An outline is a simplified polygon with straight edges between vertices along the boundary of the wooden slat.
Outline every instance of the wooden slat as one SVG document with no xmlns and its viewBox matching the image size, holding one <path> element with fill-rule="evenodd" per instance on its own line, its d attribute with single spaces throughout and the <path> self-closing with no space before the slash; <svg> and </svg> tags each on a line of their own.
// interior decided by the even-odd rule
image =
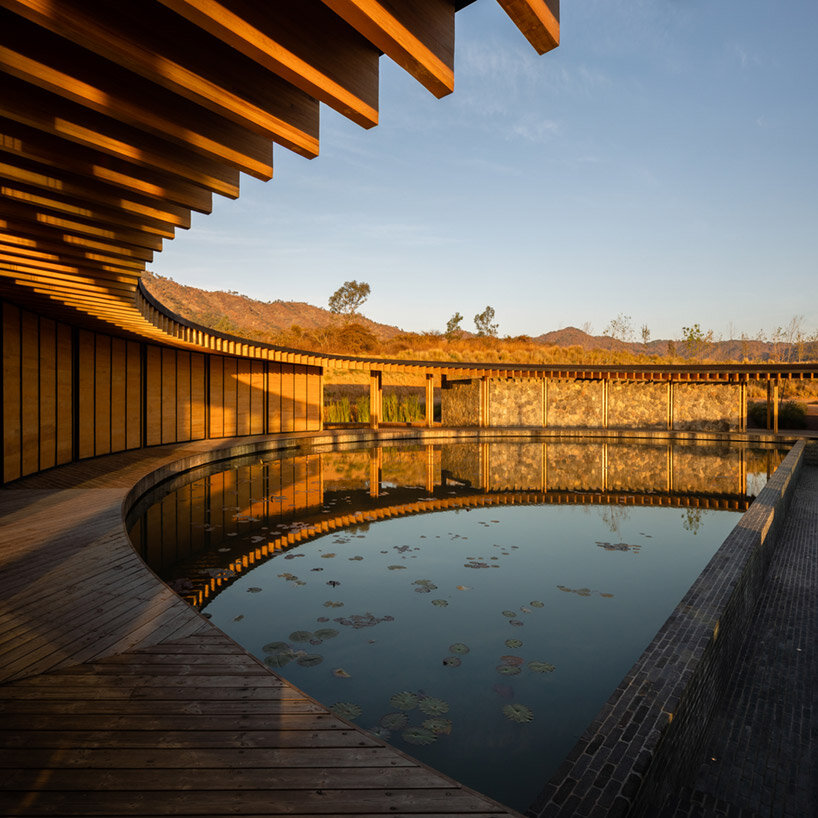
<svg viewBox="0 0 818 818">
<path fill-rule="evenodd" d="M 543 54 L 557 47 L 560 39 L 559 6 L 559 0 L 497 0 L 501 6 L 539 54 Z"/>
<path fill-rule="evenodd" d="M 197 26 L 185 26 L 179 18 L 159 6 L 125 0 L 116 4 L 63 1 L 57 6 L 44 0 L 2 0 L 0 4 L 53 32 L 143 77 L 244 127 L 265 135 L 307 156 L 318 155 L 318 104 L 309 95 L 263 70 L 255 64 L 208 37 Z"/>
<path fill-rule="evenodd" d="M 439 98 L 451 92 L 454 87 L 454 4 L 449 0 L 418 0 L 408 3 L 397 0 L 324 0 L 322 1 Z"/>
<path fill-rule="evenodd" d="M 21 475 L 21 354 L 20 330 L 21 309 L 3 301 L 2 305 L 2 363 L 4 388 L 2 405 L 3 419 L 3 474 L 6 481 L 14 480 Z"/>
<path fill-rule="evenodd" d="M 210 113 L 90 53 L 23 20 L 16 15 L 0 10 L 0 21 L 13 48 L 0 44 L 0 66 L 7 74 L 92 111 L 177 144 L 183 148 L 224 163 L 262 179 L 272 178 L 272 147 L 269 139 Z"/>
</svg>

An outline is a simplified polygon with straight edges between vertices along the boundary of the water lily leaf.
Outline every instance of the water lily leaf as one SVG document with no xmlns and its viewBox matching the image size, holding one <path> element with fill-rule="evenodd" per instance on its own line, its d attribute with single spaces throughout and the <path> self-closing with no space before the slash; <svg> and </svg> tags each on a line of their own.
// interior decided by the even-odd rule
<svg viewBox="0 0 818 818">
<path fill-rule="evenodd" d="M 436 600 L 432 600 L 431 604 L 436 606 L 439 607 L 447 607 L 449 603 L 445 600 L 441 599 L 434 599 Z"/>
<path fill-rule="evenodd" d="M 323 660 L 323 656 L 319 654 L 305 654 L 300 656 L 296 660 L 297 664 L 304 667 L 311 667 L 320 664 Z"/>
<path fill-rule="evenodd" d="M 244 619 L 244 615 L 242 614 L 240 614 L 233 619 L 234 622 L 238 622 L 243 620 Z"/>
<path fill-rule="evenodd" d="M 471 586 L 463 585 L 460 585 L 456 586 L 457 591 L 458 590 L 463 591 L 473 590 Z"/>
<path fill-rule="evenodd" d="M 506 664 L 501 664 L 496 667 L 497 672 L 504 676 L 518 675 L 521 671 L 520 667 Z"/>
<path fill-rule="evenodd" d="M 325 623 L 330 621 L 328 617 L 324 616 L 320 616 L 315 620 L 320 623 Z"/>
<path fill-rule="evenodd" d="M 423 721 L 421 726 L 425 729 L 429 730 L 437 735 L 450 735 L 453 727 L 451 720 L 443 718 L 431 718 Z"/>
<path fill-rule="evenodd" d="M 507 639 L 504 644 L 507 647 L 511 649 L 517 649 L 523 646 L 523 641 L 516 639 Z"/>
<path fill-rule="evenodd" d="M 353 720 L 362 713 L 361 707 L 353 703 L 347 702 L 337 702 L 330 707 L 330 710 L 337 716 L 349 720 Z"/>
<path fill-rule="evenodd" d="M 401 565 L 389 565 L 391 566 L 387 566 L 388 570 L 404 570 L 408 567 Z"/>
<path fill-rule="evenodd" d="M 345 603 L 338 601 L 325 601 L 323 604 L 324 607 L 333 608 L 343 607 Z"/>
<path fill-rule="evenodd" d="M 521 666 L 524 661 L 522 657 L 511 655 L 503 655 L 500 660 L 502 664 L 513 666 Z"/>
<path fill-rule="evenodd" d="M 406 713 L 402 712 L 393 712 L 385 715 L 381 718 L 379 724 L 383 727 L 389 730 L 399 730 L 404 728 L 408 722 L 408 717 Z"/>
<path fill-rule="evenodd" d="M 362 556 L 357 555 L 349 558 L 347 558 L 351 561 L 360 561 L 364 559 L 363 556 Z"/>
<path fill-rule="evenodd" d="M 430 730 L 423 727 L 418 727 L 415 726 L 405 729 L 401 735 L 408 744 L 424 746 L 433 743 L 436 739 L 436 734 Z"/>
<path fill-rule="evenodd" d="M 511 619 L 517 616 L 517 612 L 509 610 L 505 610 L 501 612 L 503 616 Z"/>
<path fill-rule="evenodd" d="M 313 633 L 308 631 L 302 630 L 298 630 L 290 634 L 289 639 L 294 642 L 309 642 L 313 637 Z"/>
<path fill-rule="evenodd" d="M 443 665 L 446 666 L 456 667 L 461 665 L 461 661 L 458 657 L 452 656 L 448 656 L 443 659 Z"/>
<path fill-rule="evenodd" d="M 280 641 L 272 642 L 267 644 L 262 647 L 262 651 L 269 654 L 274 653 L 278 653 L 290 649 L 290 645 L 286 642 Z"/>
<path fill-rule="evenodd" d="M 321 558 L 327 559 L 336 557 L 336 554 L 332 552 L 328 552 L 328 553 L 321 554 Z"/>
<path fill-rule="evenodd" d="M 341 678 L 351 678 L 351 675 L 342 668 L 337 668 L 332 671 L 334 676 Z"/>
<path fill-rule="evenodd" d="M 452 653 L 458 655 L 464 655 L 470 653 L 470 648 L 463 643 L 455 643 L 449 646 L 449 651 Z"/>
<path fill-rule="evenodd" d="M 262 588 L 258 587 L 249 587 L 248 589 L 247 587 L 247 592 L 252 593 L 258 593 L 262 591 Z"/>
<path fill-rule="evenodd" d="M 522 626 L 525 624 L 520 620 L 514 619 L 510 619 L 509 622 L 510 625 L 518 627 Z"/>
<path fill-rule="evenodd" d="M 407 711 L 414 709 L 418 704 L 418 696 L 414 693 L 403 691 L 395 694 L 390 698 L 390 704 L 398 710 Z"/>
<path fill-rule="evenodd" d="M 533 720 L 534 716 L 533 712 L 525 705 L 517 703 L 505 705 L 502 709 L 503 714 L 510 720 L 522 724 L 528 723 Z"/>
<path fill-rule="evenodd" d="M 439 716 L 449 711 L 450 706 L 449 703 L 441 699 L 433 697 L 425 697 L 419 701 L 419 709 L 428 716 Z"/>
<path fill-rule="evenodd" d="M 274 668 L 279 668 L 284 666 L 295 659 L 296 659 L 296 655 L 292 650 L 288 649 L 288 650 L 266 656 L 264 659 L 264 664 L 269 667 Z"/>
<path fill-rule="evenodd" d="M 536 600 L 530 602 L 531 607 L 536 608 L 542 608 L 544 607 L 544 603 L 542 601 Z"/>
<path fill-rule="evenodd" d="M 528 667 L 531 671 L 541 673 L 549 673 L 555 671 L 555 666 L 549 663 L 536 660 L 528 663 Z"/>
<path fill-rule="evenodd" d="M 324 640 L 333 638 L 338 636 L 340 632 L 335 629 L 331 628 L 322 628 L 315 631 L 314 635 L 317 639 Z"/>
<path fill-rule="evenodd" d="M 530 613 L 532 612 L 531 609 L 525 606 L 521 606 L 520 610 L 524 613 Z"/>
</svg>

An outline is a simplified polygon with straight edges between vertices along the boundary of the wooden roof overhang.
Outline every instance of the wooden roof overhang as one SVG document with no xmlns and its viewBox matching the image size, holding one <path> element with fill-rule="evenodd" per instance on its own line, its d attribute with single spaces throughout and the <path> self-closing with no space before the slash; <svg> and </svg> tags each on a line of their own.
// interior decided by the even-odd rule
<svg viewBox="0 0 818 818">
<path fill-rule="evenodd" d="M 387 55 L 439 98 L 454 87 L 454 14 L 472 0 L 116 0 L 0 0 L 0 294 L 25 307 L 93 329 L 194 348 L 218 349 L 280 360 L 316 356 L 265 348 L 218 338 L 218 333 L 182 330 L 139 292 L 139 276 L 167 240 L 190 225 L 190 211 L 210 213 L 213 194 L 237 198 L 242 172 L 264 180 L 272 178 L 274 143 L 310 159 L 319 153 L 319 103 L 328 105 L 366 129 L 378 123 L 379 57 Z M 556 46 L 559 39 L 559 0 L 497 0 L 540 54 Z"/>
</svg>

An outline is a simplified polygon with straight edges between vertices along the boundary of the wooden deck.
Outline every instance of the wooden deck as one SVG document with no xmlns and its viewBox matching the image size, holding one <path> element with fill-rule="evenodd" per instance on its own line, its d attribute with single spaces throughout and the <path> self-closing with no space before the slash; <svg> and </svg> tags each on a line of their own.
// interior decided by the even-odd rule
<svg viewBox="0 0 818 818">
<path fill-rule="evenodd" d="M 60 467 L 0 489 L 0 779 L 0 811 L 9 815 L 392 815 L 514 815 L 518 814 L 430 769 L 344 721 L 263 666 L 181 600 L 153 575 L 132 549 L 122 525 L 122 504 L 129 491 L 145 476 L 182 459 L 200 460 L 234 444 L 257 445 L 258 438 L 238 441 L 211 441 L 125 453 Z"/>
</svg>

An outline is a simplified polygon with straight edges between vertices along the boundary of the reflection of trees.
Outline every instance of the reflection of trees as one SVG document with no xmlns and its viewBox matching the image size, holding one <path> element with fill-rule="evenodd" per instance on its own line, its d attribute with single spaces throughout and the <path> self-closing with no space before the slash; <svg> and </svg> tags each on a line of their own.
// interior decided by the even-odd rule
<svg viewBox="0 0 818 818">
<path fill-rule="evenodd" d="M 601 506 L 597 510 L 600 517 L 611 533 L 619 534 L 621 524 L 627 521 L 630 516 L 630 510 L 628 507 L 616 505 Z"/>
<path fill-rule="evenodd" d="M 695 508 L 689 507 L 682 513 L 682 522 L 685 529 L 691 532 L 694 536 L 698 534 L 703 522 L 703 510 L 700 508 Z"/>
</svg>

